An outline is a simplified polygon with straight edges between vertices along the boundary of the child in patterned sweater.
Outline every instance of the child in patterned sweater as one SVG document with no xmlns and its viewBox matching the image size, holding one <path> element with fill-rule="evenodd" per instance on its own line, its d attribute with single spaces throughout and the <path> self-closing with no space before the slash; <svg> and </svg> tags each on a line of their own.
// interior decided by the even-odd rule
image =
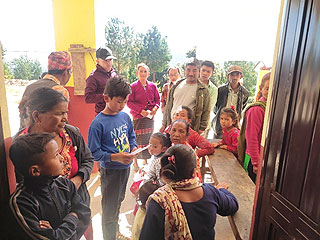
<svg viewBox="0 0 320 240">
<path fill-rule="evenodd" d="M 164 134 L 162 133 L 154 133 L 150 138 L 149 145 L 150 143 L 149 152 L 152 155 L 149 161 L 148 167 L 147 167 L 145 176 L 144 177 L 144 182 L 148 180 L 152 180 L 154 181 L 162 187 L 165 183 L 161 181 L 160 176 L 160 171 L 161 167 L 160 160 L 161 157 L 164 153 L 171 145 L 170 139 Z"/>
<path fill-rule="evenodd" d="M 213 143 L 214 148 L 220 148 L 225 149 L 231 152 L 237 157 L 237 151 L 239 132 L 240 134 L 239 127 L 239 120 L 237 112 L 235 110 L 234 106 L 229 107 L 231 108 L 226 108 L 226 107 L 221 110 L 220 118 L 220 122 L 223 132 L 222 139 L 221 141 L 217 143 Z"/>
</svg>

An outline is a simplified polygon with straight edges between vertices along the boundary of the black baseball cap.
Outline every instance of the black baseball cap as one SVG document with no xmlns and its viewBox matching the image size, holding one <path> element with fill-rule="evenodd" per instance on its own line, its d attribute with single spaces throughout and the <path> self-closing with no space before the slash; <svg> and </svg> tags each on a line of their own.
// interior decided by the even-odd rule
<svg viewBox="0 0 320 240">
<path fill-rule="evenodd" d="M 104 48 L 100 48 L 96 50 L 96 58 L 99 58 L 105 60 L 111 59 L 115 59 L 117 58 L 113 56 L 111 49 L 110 49 L 107 47 L 102 47 Z"/>
</svg>

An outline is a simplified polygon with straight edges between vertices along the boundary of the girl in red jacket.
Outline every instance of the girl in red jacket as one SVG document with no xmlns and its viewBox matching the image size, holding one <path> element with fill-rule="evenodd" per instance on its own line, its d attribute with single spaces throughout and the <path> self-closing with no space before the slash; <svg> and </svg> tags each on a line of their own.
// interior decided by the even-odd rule
<svg viewBox="0 0 320 240">
<path fill-rule="evenodd" d="M 237 151 L 239 132 L 239 120 L 237 112 L 235 110 L 234 106 L 231 106 L 231 108 L 226 108 L 226 107 L 221 110 L 220 119 L 220 124 L 222 128 L 223 133 L 221 141 L 217 143 L 213 143 L 213 146 L 216 147 L 220 148 L 225 149 L 231 152 L 237 157 Z"/>
</svg>

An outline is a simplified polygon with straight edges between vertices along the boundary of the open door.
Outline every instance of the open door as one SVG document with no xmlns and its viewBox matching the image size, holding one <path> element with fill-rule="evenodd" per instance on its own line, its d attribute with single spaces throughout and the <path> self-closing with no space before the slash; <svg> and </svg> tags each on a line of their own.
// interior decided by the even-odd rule
<svg viewBox="0 0 320 240">
<path fill-rule="evenodd" d="M 320 239 L 320 137 L 320 1 L 314 0 L 287 0 L 283 9 L 282 29 L 276 67 L 275 71 L 268 130 L 265 148 L 264 159 L 258 198 L 253 234 L 253 239 Z"/>
</svg>

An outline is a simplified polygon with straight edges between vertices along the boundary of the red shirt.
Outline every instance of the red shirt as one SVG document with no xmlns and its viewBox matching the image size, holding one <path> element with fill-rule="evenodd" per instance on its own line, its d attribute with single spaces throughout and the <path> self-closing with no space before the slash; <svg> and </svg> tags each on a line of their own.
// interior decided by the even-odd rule
<svg viewBox="0 0 320 240">
<path fill-rule="evenodd" d="M 201 136 L 195 131 L 190 127 L 189 128 L 189 135 L 187 139 L 188 144 L 193 148 L 191 149 L 196 149 L 197 146 L 198 148 L 195 152 L 199 158 L 204 157 L 202 156 L 210 155 L 214 153 L 214 148 L 211 143 L 207 141 L 204 137 Z M 169 125 L 165 130 L 164 132 L 168 134 L 171 127 L 171 125 Z"/>
<path fill-rule="evenodd" d="M 237 151 L 238 143 L 238 139 L 240 131 L 240 130 L 234 127 L 234 128 L 229 131 L 228 131 L 224 128 L 221 130 L 223 131 L 222 140 L 220 143 L 222 143 L 222 145 L 227 145 L 227 150 L 233 153 L 237 156 L 238 155 Z"/>
<path fill-rule="evenodd" d="M 187 140 L 193 149 L 196 149 L 197 146 L 199 148 L 195 151 L 198 157 L 200 158 L 206 155 L 210 155 L 214 153 L 214 149 L 213 145 L 209 142 L 203 137 L 201 136 L 195 131 L 190 127 L 189 130 L 189 135 Z"/>
</svg>

